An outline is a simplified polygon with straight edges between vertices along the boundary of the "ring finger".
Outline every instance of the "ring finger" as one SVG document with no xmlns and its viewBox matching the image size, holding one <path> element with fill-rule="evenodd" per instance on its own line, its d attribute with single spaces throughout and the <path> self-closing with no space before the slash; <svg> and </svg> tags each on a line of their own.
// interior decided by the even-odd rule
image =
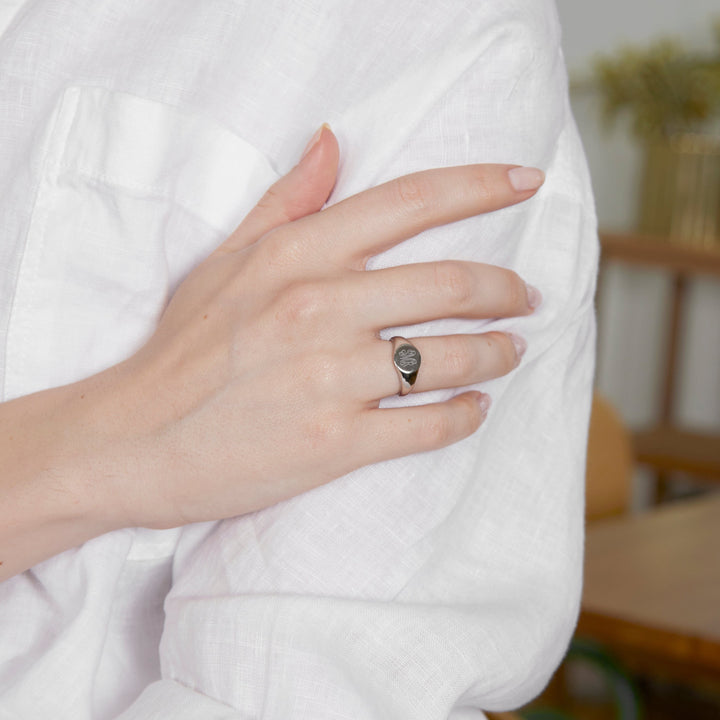
<svg viewBox="0 0 720 720">
<path fill-rule="evenodd" d="M 482 334 L 472 335 L 461 334 L 409 339 L 421 354 L 421 362 L 417 378 L 412 391 L 416 393 L 437 389 L 466 386 L 492 379 L 509 373 L 519 364 L 526 347 L 525 341 L 520 336 L 501 332 L 490 332 Z M 365 368 L 371 368 L 370 376 L 362 386 L 366 399 L 372 402 L 399 392 L 400 388 L 399 376 L 393 363 L 392 345 L 387 341 L 372 342 Z"/>
</svg>

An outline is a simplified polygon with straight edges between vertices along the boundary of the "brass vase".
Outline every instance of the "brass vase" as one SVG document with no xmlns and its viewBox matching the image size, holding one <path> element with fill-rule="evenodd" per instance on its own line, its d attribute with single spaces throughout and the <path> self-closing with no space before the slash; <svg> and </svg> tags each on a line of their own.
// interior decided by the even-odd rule
<svg viewBox="0 0 720 720">
<path fill-rule="evenodd" d="M 720 135 L 678 134 L 661 141 L 646 144 L 645 164 L 638 225 L 641 232 L 664 237 L 671 242 L 703 247 L 720 246 Z"/>
</svg>

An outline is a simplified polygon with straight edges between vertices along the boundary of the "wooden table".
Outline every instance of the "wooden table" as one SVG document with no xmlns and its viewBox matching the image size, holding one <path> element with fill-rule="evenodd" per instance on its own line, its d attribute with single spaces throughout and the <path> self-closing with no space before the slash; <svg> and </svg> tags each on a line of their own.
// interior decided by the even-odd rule
<svg viewBox="0 0 720 720">
<path fill-rule="evenodd" d="M 578 635 L 595 638 L 618 654 L 632 669 L 665 675 L 678 680 L 708 679 L 714 682 L 720 681 L 720 492 L 659 507 L 638 515 L 604 520 L 589 525 L 587 533 L 585 568 L 586 573 Z"/>
</svg>

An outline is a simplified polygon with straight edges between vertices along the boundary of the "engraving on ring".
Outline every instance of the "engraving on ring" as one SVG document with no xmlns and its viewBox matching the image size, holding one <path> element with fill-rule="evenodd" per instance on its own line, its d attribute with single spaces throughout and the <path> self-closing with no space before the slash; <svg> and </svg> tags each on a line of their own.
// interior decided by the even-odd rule
<svg viewBox="0 0 720 720">
<path fill-rule="evenodd" d="M 405 344 L 400 346 L 395 352 L 394 357 L 394 363 L 399 370 L 405 373 L 415 373 L 419 368 L 421 360 L 419 351 L 412 345 Z"/>
</svg>

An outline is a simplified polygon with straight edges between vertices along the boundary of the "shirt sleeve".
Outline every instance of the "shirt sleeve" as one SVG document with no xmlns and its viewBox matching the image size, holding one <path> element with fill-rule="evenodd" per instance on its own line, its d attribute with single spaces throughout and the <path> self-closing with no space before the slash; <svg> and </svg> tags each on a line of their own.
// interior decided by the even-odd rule
<svg viewBox="0 0 720 720">
<path fill-rule="evenodd" d="M 258 513 L 184 531 L 176 556 L 161 648 L 163 681 L 148 689 L 121 720 L 170 717 L 346 720 L 437 720 L 482 717 L 482 711 L 518 707 L 540 691 L 563 656 L 577 617 L 581 583 L 585 452 L 592 383 L 595 333 L 593 299 L 597 260 L 596 222 L 584 157 L 568 105 L 557 21 L 551 2 L 503 3 L 504 12 L 482 13 L 458 30 L 458 43 L 412 68 L 389 69 L 385 86 L 332 115 L 332 101 L 322 108 L 340 139 L 344 162 L 332 202 L 393 177 L 427 167 L 480 162 L 506 162 L 543 167 L 548 179 L 536 197 L 523 204 L 425 232 L 374 259 L 371 268 L 448 258 L 467 259 L 510 267 L 543 292 L 544 302 L 532 316 L 488 321 L 446 320 L 386 332 L 410 336 L 508 329 L 528 339 L 528 350 L 520 366 L 507 376 L 479 386 L 494 398 L 487 422 L 470 438 L 444 449 L 369 466 L 308 493 Z M 448 390 L 385 400 L 385 406 L 439 401 L 459 391 Z"/>
</svg>

